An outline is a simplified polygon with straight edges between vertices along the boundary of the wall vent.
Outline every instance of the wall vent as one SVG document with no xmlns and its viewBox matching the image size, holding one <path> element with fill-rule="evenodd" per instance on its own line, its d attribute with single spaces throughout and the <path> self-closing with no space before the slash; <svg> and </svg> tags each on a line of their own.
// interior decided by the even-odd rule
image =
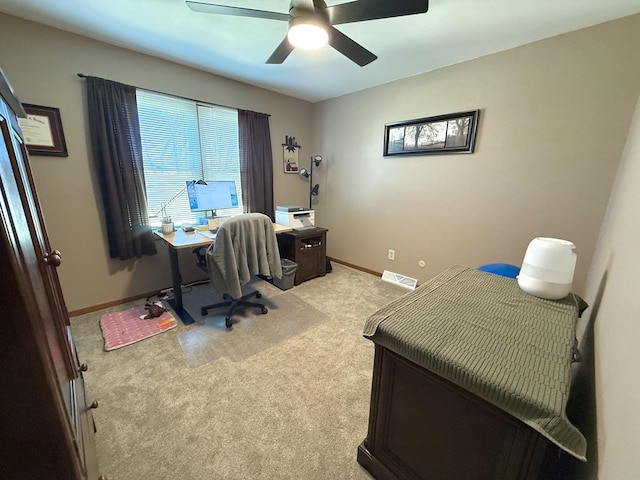
<svg viewBox="0 0 640 480">
<path fill-rule="evenodd" d="M 413 278 L 392 272 L 385 270 L 382 276 L 382 280 L 408 289 L 413 290 L 416 288 L 418 280 Z"/>
</svg>

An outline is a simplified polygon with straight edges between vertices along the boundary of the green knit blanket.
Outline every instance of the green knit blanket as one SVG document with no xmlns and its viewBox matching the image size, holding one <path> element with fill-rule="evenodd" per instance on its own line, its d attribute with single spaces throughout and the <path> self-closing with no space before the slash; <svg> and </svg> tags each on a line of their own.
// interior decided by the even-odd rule
<svg viewBox="0 0 640 480">
<path fill-rule="evenodd" d="M 368 319 L 364 328 L 364 336 L 477 395 L 517 418 L 578 459 L 586 461 L 586 438 L 568 421 L 565 412 L 571 382 L 571 366 L 579 307 L 578 298 L 572 295 L 561 301 L 546 300 L 522 292 L 515 279 L 483 272 L 465 266 L 454 266 L 409 293 L 385 306 Z"/>
</svg>

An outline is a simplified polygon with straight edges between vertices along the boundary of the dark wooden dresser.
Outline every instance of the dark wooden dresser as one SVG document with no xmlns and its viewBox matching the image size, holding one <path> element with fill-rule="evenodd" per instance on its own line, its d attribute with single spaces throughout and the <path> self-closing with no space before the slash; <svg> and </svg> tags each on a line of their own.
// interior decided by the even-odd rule
<svg viewBox="0 0 640 480">
<path fill-rule="evenodd" d="M 384 307 L 367 320 L 363 334 L 375 343 L 375 353 L 368 434 L 358 449 L 357 460 L 378 480 L 547 480 L 551 461 L 561 450 L 580 460 L 585 460 L 586 440 L 565 415 L 569 389 L 569 374 L 575 353 L 575 326 L 582 307 L 578 298 L 555 301 L 540 299 L 522 292 L 514 280 L 460 266 L 455 266 Z"/>
<path fill-rule="evenodd" d="M 520 421 L 479 397 L 383 347 L 376 345 L 368 437 L 358 448 L 357 460 L 378 480 L 545 480 L 540 476 L 543 459 L 552 446 L 549 441 Z"/>
<path fill-rule="evenodd" d="M 0 385 L 1 397 L 0 414 L 2 429 L 0 436 L 0 479 L 99 479 L 94 437 L 95 432 L 92 411 L 98 405 L 85 392 L 82 372 L 88 368 L 79 362 L 70 329 L 67 312 L 56 270 L 61 262 L 61 253 L 50 246 L 33 182 L 27 153 L 16 115 L 24 116 L 24 111 L 0 69 L 0 129 L 2 137 L 0 152 L 0 217 L 2 224 L 0 235 L 0 311 L 2 315 L 0 322 Z"/>
<path fill-rule="evenodd" d="M 294 284 L 297 285 L 303 282 L 319 276 L 324 276 L 326 273 L 326 237 L 327 229 L 316 227 L 316 228 L 305 230 L 297 230 L 281 233 L 278 240 L 281 257 L 289 259 L 297 264 Z"/>
</svg>

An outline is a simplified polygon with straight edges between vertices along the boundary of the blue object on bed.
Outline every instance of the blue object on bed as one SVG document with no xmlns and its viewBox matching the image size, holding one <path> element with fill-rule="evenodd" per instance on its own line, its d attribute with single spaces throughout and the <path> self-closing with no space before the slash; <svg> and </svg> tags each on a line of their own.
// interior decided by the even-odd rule
<svg viewBox="0 0 640 480">
<path fill-rule="evenodd" d="M 486 272 L 511 278 L 516 278 L 520 272 L 520 268 L 514 265 L 503 263 L 491 263 L 493 264 L 488 264 L 478 267 L 478 270 Z"/>
</svg>

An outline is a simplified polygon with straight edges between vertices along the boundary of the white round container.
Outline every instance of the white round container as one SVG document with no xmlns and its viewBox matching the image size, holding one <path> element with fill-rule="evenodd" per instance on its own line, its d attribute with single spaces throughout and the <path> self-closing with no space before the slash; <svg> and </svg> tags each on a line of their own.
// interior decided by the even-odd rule
<svg viewBox="0 0 640 480">
<path fill-rule="evenodd" d="M 526 251 L 521 269 L 518 278 L 518 284 L 523 291 L 542 298 L 554 300 L 561 299 L 567 296 L 571 290 L 577 257 L 574 252 L 575 246 L 572 242 L 560 239 L 544 237 L 538 237 L 531 241 Z"/>
</svg>

